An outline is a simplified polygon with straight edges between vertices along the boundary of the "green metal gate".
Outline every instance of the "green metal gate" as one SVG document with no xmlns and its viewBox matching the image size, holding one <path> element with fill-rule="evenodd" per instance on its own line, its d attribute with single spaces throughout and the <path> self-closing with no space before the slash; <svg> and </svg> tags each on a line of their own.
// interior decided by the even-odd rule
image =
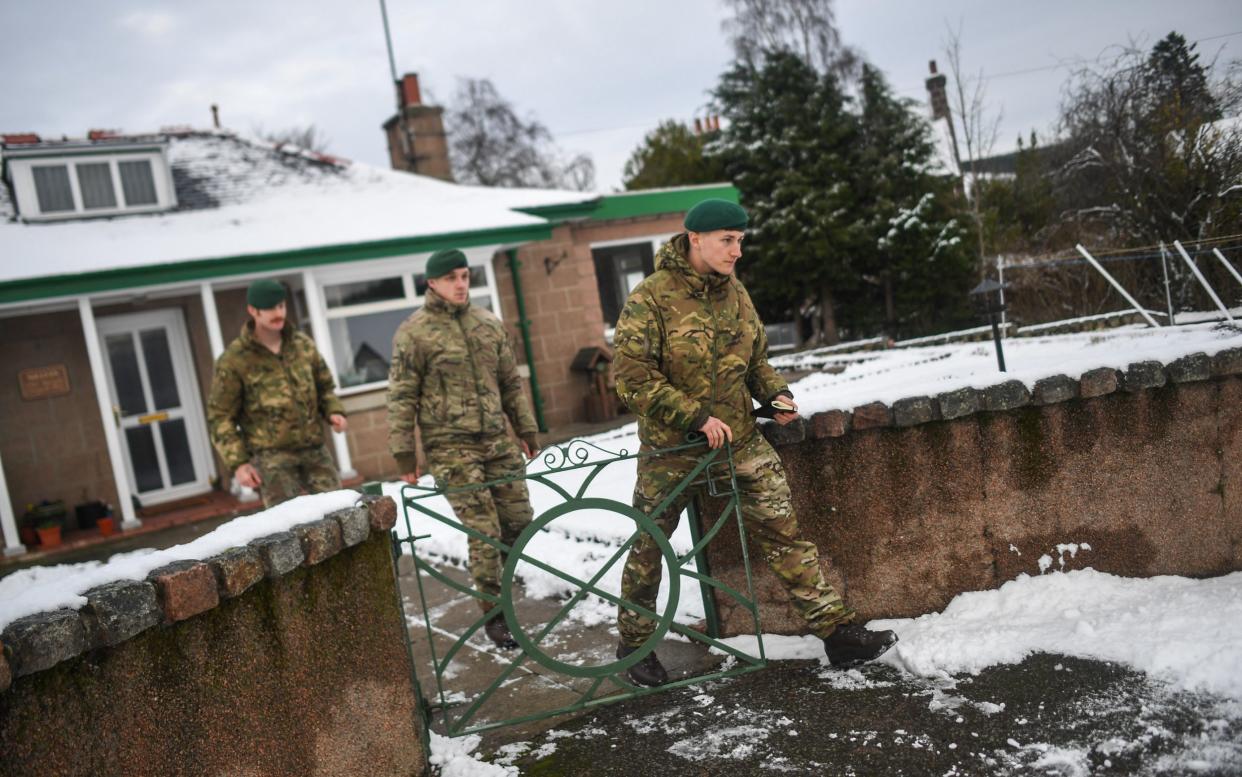
<svg viewBox="0 0 1242 777">
<path fill-rule="evenodd" d="M 394 554 L 409 552 L 414 559 L 419 603 L 428 642 L 435 688 L 433 699 L 422 698 L 429 726 L 435 719 L 446 736 L 457 736 L 538 720 L 632 697 L 751 672 L 766 665 L 733 463 L 730 447 L 710 451 L 702 441 L 664 450 L 631 454 L 626 451 L 612 452 L 580 439 L 546 449 L 539 459 L 545 468 L 522 476 L 454 489 L 426 488 L 410 484 L 402 487 L 404 533 L 393 530 Z M 696 465 L 652 514 L 658 515 L 688 489 L 704 490 L 725 503 L 719 517 L 701 532 L 693 501 L 688 509 L 693 548 L 680 556 L 651 518 L 627 503 L 590 495 L 590 488 L 606 467 L 615 463 L 696 448 L 704 450 Z M 640 648 L 622 659 L 600 664 L 585 664 L 560 659 L 545 649 L 544 640 L 588 593 L 614 605 L 623 605 L 657 621 L 654 633 Z M 427 504 L 434 497 L 482 489 L 519 479 L 548 487 L 561 501 L 534 518 L 511 547 L 458 522 L 449 508 L 441 512 Z M 538 558 L 528 553 L 528 544 L 555 520 L 580 510 L 595 510 L 635 524 L 635 530 L 586 581 L 557 568 L 554 560 Z M 432 521 L 497 548 L 508 557 L 502 573 L 500 597 L 489 596 L 447 573 L 418 551 L 418 543 L 429 538 L 424 521 Z M 659 688 L 642 688 L 631 683 L 624 672 L 654 650 L 669 631 L 727 654 L 717 671 L 675 681 Z M 615 564 L 623 563 L 630 549 L 643 533 L 651 534 L 663 557 L 669 593 L 663 612 L 654 612 L 599 587 L 599 582 Z M 519 646 L 488 686 L 470 696 L 453 690 L 452 661 L 490 617 L 503 617 Z M 564 678 L 571 700 L 548 709 L 505 717 L 480 717 L 480 710 L 527 661 Z M 525 629 L 512 594 L 519 562 L 524 562 L 570 584 L 576 590 L 540 628 Z M 434 624 L 424 582 L 431 578 L 462 596 L 490 601 L 498 606 L 482 613 L 460 634 L 446 635 Z M 731 522 L 737 525 L 745 567 L 745 594 L 711 576 L 707 564 L 706 546 Z M 758 655 L 721 642 L 713 590 L 725 595 L 752 614 Z M 698 580 L 704 602 L 706 627 L 704 633 L 674 622 L 682 577 Z M 451 636 L 451 644 L 441 655 L 436 649 L 436 637 Z M 582 479 L 575 487 L 564 484 L 568 472 Z"/>
</svg>

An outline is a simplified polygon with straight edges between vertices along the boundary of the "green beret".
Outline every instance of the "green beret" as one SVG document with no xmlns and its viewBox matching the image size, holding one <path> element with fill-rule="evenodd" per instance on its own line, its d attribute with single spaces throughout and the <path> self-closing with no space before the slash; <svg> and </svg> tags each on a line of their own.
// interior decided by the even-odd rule
<svg viewBox="0 0 1242 777">
<path fill-rule="evenodd" d="M 273 308 L 287 299 L 287 291 L 283 284 L 275 280 L 267 279 L 253 282 L 247 290 L 247 304 L 257 309 L 262 310 Z"/>
<path fill-rule="evenodd" d="M 709 232 L 717 230 L 745 230 L 748 222 L 747 213 L 741 206 L 723 199 L 714 198 L 701 201 L 687 212 L 683 223 L 686 229 L 693 232 Z"/>
<path fill-rule="evenodd" d="M 464 253 L 457 249 L 443 249 L 432 254 L 427 263 L 425 273 L 426 278 L 431 279 L 438 278 L 458 268 L 464 268 L 468 266 L 468 262 Z"/>
</svg>

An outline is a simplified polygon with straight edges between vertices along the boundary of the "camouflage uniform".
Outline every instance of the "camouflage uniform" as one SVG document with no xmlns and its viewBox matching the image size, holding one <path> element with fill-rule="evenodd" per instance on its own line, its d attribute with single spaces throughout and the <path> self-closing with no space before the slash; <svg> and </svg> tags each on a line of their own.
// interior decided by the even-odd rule
<svg viewBox="0 0 1242 777">
<path fill-rule="evenodd" d="M 506 331 L 498 319 L 487 310 L 468 304 L 454 305 L 428 289 L 425 306 L 402 323 L 394 338 L 388 393 L 389 446 L 404 473 L 416 469 L 414 432 L 417 425 L 430 470 L 440 487 L 457 488 L 525 474 L 523 455 L 506 430 L 506 416 L 519 436 L 536 448 L 537 426 L 524 395 L 521 380 Z M 510 546 L 533 517 L 524 479 L 508 483 L 446 496 L 457 517 L 466 526 Z M 480 539 L 469 539 L 469 566 L 477 591 L 497 596 L 504 557 L 496 548 Z M 485 612 L 494 605 L 479 600 Z"/>
<path fill-rule="evenodd" d="M 345 412 L 335 393 L 333 377 L 311 338 L 286 325 L 282 333 L 282 351 L 276 355 L 254 337 L 254 323 L 250 320 L 217 361 L 207 407 L 211 441 L 230 473 L 253 459 L 262 480 L 261 493 L 268 508 L 305 492 L 318 493 L 341 488 L 338 473 L 326 449 L 323 423 L 331 415 Z"/>
<path fill-rule="evenodd" d="M 768 364 L 766 334 L 744 286 L 733 275 L 699 275 L 688 263 L 688 238 L 683 232 L 661 248 L 656 257 L 657 271 L 638 285 L 627 301 L 616 328 L 614 371 L 619 397 L 639 415 L 639 436 L 645 451 L 682 445 L 688 432 L 699 428 L 712 415 L 729 425 L 733 434 L 732 448 L 743 517 L 749 534 L 758 542 L 762 554 L 783 584 L 814 635 L 824 637 L 855 616 L 821 574 L 816 546 L 800 538 L 783 467 L 774 450 L 757 430 L 752 411 L 752 397 L 767 401 L 788 390 L 787 382 Z M 640 458 L 634 506 L 648 513 L 668 495 L 701 457 L 702 451 Z M 622 597 L 653 610 L 662 572 L 662 557 L 650 537 L 642 537 L 631 551 L 623 572 Z M 622 607 L 617 620 L 624 644 L 639 646 L 654 630 L 654 621 Z M 670 535 L 695 489 L 686 489 L 680 502 L 653 520 Z"/>
</svg>

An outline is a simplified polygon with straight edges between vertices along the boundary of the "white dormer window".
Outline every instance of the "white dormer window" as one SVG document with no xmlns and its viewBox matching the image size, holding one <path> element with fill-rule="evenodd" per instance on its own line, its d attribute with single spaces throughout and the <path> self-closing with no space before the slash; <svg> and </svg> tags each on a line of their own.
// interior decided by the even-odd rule
<svg viewBox="0 0 1242 777">
<path fill-rule="evenodd" d="M 37 148 L 6 151 L 5 155 L 21 217 L 27 220 L 45 220 L 159 211 L 173 208 L 177 204 L 163 146 L 101 148 L 88 146 L 72 149 L 60 148 Z"/>
</svg>

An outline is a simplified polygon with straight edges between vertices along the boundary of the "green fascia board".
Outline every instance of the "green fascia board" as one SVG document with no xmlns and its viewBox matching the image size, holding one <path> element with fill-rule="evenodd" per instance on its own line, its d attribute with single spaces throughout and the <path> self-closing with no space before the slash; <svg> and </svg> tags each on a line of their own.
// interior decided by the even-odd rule
<svg viewBox="0 0 1242 777">
<path fill-rule="evenodd" d="M 589 217 L 593 211 L 599 207 L 603 197 L 597 197 L 592 199 L 574 203 L 518 208 L 513 210 L 546 219 L 555 223 Z"/>
<path fill-rule="evenodd" d="M 167 263 L 0 282 L 0 304 L 79 295 L 263 272 L 277 272 L 328 264 L 343 263 L 440 250 L 444 248 L 463 248 L 491 244 L 506 244 L 550 239 L 552 228 L 548 223 L 439 234 L 361 243 L 316 247 L 286 251 Z"/>
<path fill-rule="evenodd" d="M 735 203 L 739 202 L 739 191 L 731 183 L 684 187 L 606 195 L 577 203 L 515 209 L 557 223 L 572 220 L 607 221 L 680 212 L 684 212 L 703 199 L 712 198 L 722 198 Z"/>
<path fill-rule="evenodd" d="M 731 183 L 711 186 L 689 187 L 603 196 L 600 207 L 590 215 L 593 221 L 601 221 L 648 216 L 687 211 L 700 201 L 710 198 L 721 198 L 736 203 L 740 200 L 738 191 Z"/>
</svg>

